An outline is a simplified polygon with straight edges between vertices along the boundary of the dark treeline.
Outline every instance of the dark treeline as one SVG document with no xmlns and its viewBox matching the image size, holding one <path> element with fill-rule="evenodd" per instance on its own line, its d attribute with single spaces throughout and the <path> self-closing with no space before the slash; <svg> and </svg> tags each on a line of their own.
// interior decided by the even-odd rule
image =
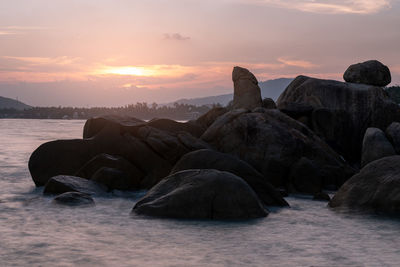
<svg viewBox="0 0 400 267">
<path fill-rule="evenodd" d="M 177 120 L 186 120 L 195 119 L 212 108 L 211 106 L 195 106 L 191 105 L 174 103 L 172 106 L 158 105 L 154 103 L 149 106 L 147 103 L 138 103 L 129 105 L 121 107 L 102 107 L 84 108 L 62 107 L 36 107 L 29 109 L 22 110 L 10 109 L 0 109 L 0 118 L 15 118 L 38 119 L 87 119 L 93 117 L 104 115 L 109 115 L 132 116 L 140 119 L 149 120 L 155 118 L 167 118 Z"/>
<path fill-rule="evenodd" d="M 396 85 L 398 86 L 395 86 L 387 87 L 386 90 L 389 95 L 392 99 L 394 101 L 398 104 L 400 104 L 400 86 Z"/>
</svg>

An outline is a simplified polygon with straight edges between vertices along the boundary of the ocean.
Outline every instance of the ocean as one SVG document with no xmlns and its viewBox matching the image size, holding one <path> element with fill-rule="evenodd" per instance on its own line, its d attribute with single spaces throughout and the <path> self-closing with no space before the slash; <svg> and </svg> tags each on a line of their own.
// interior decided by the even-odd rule
<svg viewBox="0 0 400 267">
<path fill-rule="evenodd" d="M 45 120 L 1 119 L 0 124 L 0 266 L 220 266 L 400 266 L 400 219 L 382 216 L 347 212 L 337 212 L 328 208 L 326 202 L 313 201 L 307 196 L 293 196 L 286 198 L 292 208 L 272 209 L 268 217 L 256 220 L 235 222 L 219 221 L 157 219 L 131 215 L 131 210 L 135 203 L 146 192 L 122 192 L 116 191 L 94 198 L 97 205 L 90 207 L 63 207 L 51 203 L 51 197 L 42 196 L 42 188 L 36 188 L 30 176 L 27 165 L 30 154 L 42 143 L 57 139 L 81 138 L 84 121 L 74 120 Z"/>
</svg>

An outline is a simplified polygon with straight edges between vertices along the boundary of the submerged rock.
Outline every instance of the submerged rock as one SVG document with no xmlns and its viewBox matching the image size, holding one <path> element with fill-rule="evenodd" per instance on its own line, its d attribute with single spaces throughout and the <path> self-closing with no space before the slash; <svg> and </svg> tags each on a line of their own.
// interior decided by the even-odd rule
<svg viewBox="0 0 400 267">
<path fill-rule="evenodd" d="M 293 110 L 292 106 L 305 107 L 304 114 L 298 114 L 296 118 L 303 116 L 308 116 L 311 122 L 312 130 L 316 133 L 334 149 L 352 163 L 359 163 L 361 156 L 361 149 L 363 137 L 367 128 L 372 127 L 379 128 L 383 130 L 394 121 L 400 120 L 400 107 L 390 99 L 388 95 L 382 88 L 368 85 L 341 82 L 337 81 L 317 79 L 304 76 L 298 76 L 285 90 L 278 99 L 277 103 L 278 109 L 283 111 L 288 110 Z"/>
<path fill-rule="evenodd" d="M 377 128 L 368 128 L 365 133 L 363 141 L 362 152 L 362 156 L 361 165 L 362 167 L 369 163 L 373 161 L 387 156 L 391 156 L 396 154 L 393 147 L 386 137 L 383 131 Z"/>
<path fill-rule="evenodd" d="M 96 182 L 92 181 L 79 177 L 63 175 L 59 175 L 51 178 L 46 184 L 44 188 L 43 194 L 60 194 L 68 192 L 78 192 L 83 193 L 89 195 L 101 194 L 105 192 L 105 188 Z"/>
<path fill-rule="evenodd" d="M 400 214 L 400 156 L 396 156 L 386 157 L 372 162 L 365 166 L 361 171 L 346 182 L 339 190 L 332 199 L 329 204 L 330 207 L 334 207 L 351 208 L 371 210 L 378 212 L 383 212 Z"/>
<path fill-rule="evenodd" d="M 256 192 L 261 201 L 263 201 L 266 205 L 279 206 L 288 206 L 288 204 L 281 195 L 268 181 L 268 177 L 263 176 L 250 165 L 247 163 L 231 155 L 218 152 L 213 150 L 203 149 L 186 154 L 180 159 L 172 169 L 171 174 L 184 170 L 195 169 L 215 169 L 221 171 L 226 171 L 236 175 L 246 181 L 251 188 Z"/>
<path fill-rule="evenodd" d="M 137 202 L 133 209 L 134 213 L 152 216 L 178 218 L 201 219 L 247 219 L 265 217 L 268 213 L 264 208 L 254 191 L 240 178 L 231 173 L 214 170 L 187 170 L 172 174 L 164 179 L 150 190 L 142 199 Z"/>
<path fill-rule="evenodd" d="M 70 206 L 81 206 L 94 205 L 95 203 L 93 199 L 88 195 L 83 193 L 77 192 L 67 192 L 57 196 L 53 199 L 53 203 L 65 205 Z"/>
<path fill-rule="evenodd" d="M 234 85 L 234 91 L 233 108 L 236 109 L 242 108 L 251 110 L 258 107 L 262 107 L 261 91 L 258 85 L 258 82 L 256 78 L 251 72 L 244 68 L 238 67 L 237 66 L 233 68 L 232 78 Z"/>
<path fill-rule="evenodd" d="M 385 86 L 391 83 L 391 76 L 389 68 L 380 62 L 376 60 L 370 60 L 365 62 L 351 65 L 344 73 L 343 77 L 346 82 L 364 84 L 372 85 L 377 86 Z"/>
</svg>

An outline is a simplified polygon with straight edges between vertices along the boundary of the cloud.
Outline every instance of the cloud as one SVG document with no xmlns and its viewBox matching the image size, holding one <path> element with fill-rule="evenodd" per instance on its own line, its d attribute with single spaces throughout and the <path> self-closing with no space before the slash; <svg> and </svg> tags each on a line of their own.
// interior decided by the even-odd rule
<svg viewBox="0 0 400 267">
<path fill-rule="evenodd" d="M 8 56 L 4 56 L 1 58 L 8 59 L 23 62 L 33 66 L 42 65 L 69 65 L 74 63 L 80 59 L 78 58 L 73 58 L 65 56 L 57 57 L 53 58 L 47 57 L 18 57 Z"/>
<path fill-rule="evenodd" d="M 179 33 L 165 33 L 164 35 L 164 39 L 167 40 L 173 40 L 182 41 L 186 41 L 192 39 L 188 36 L 184 36 Z"/>
<path fill-rule="evenodd" d="M 12 31 L 8 31 L 0 30 L 0 36 L 5 35 L 13 35 L 18 33 Z"/>
<path fill-rule="evenodd" d="M 287 66 L 298 67 L 308 69 L 318 67 L 318 65 L 314 64 L 311 62 L 303 60 L 293 60 L 281 58 L 278 58 L 278 61 L 282 63 Z"/>
<path fill-rule="evenodd" d="M 371 14 L 376 13 L 385 9 L 391 8 L 391 2 L 394 0 L 254 0 L 255 3 L 269 5 L 283 8 L 294 9 L 306 12 L 318 13 L 327 14 Z"/>
</svg>

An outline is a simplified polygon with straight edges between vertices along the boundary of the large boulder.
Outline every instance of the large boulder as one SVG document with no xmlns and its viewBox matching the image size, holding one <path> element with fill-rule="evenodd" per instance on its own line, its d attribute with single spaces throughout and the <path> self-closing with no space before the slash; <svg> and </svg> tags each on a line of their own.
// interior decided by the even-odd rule
<svg viewBox="0 0 400 267">
<path fill-rule="evenodd" d="M 400 123 L 398 122 L 393 122 L 393 123 L 389 125 L 385 132 L 388 139 L 392 144 L 397 154 L 400 154 Z"/>
<path fill-rule="evenodd" d="M 320 181 L 318 183 L 322 188 L 334 185 L 339 186 L 351 176 L 354 172 L 342 158 L 308 128 L 302 124 L 286 115 L 278 110 L 265 109 L 264 113 L 251 113 L 244 110 L 234 110 L 219 117 L 207 130 L 201 137 L 204 141 L 208 142 L 222 152 L 232 154 L 247 162 L 264 175 L 275 186 L 289 188 L 289 177 L 291 170 L 295 163 L 303 157 L 309 159 L 319 170 L 318 177 Z M 299 173 L 297 175 L 306 175 L 305 180 L 308 177 L 306 173 L 303 174 Z"/>
<path fill-rule="evenodd" d="M 329 204 L 330 207 L 364 209 L 379 212 L 395 213 L 400 214 L 400 156 L 396 156 L 386 157 L 372 162 L 364 167 L 361 171 L 346 182 L 335 195 Z"/>
<path fill-rule="evenodd" d="M 210 110 L 206 113 L 199 117 L 196 121 L 196 123 L 202 127 L 203 127 L 204 131 L 220 116 L 228 112 L 228 109 L 224 107 L 216 107 Z"/>
<path fill-rule="evenodd" d="M 311 129 L 316 133 L 334 149 L 352 163 L 359 163 L 361 154 L 361 147 L 364 134 L 367 128 L 374 127 L 384 130 L 390 124 L 394 121 L 400 120 L 400 109 L 398 105 L 393 102 L 382 88 L 373 86 L 312 78 L 304 76 L 298 76 L 285 90 L 278 99 L 277 103 L 278 109 L 284 111 L 296 119 L 301 116 L 307 116 L 310 120 Z"/>
<path fill-rule="evenodd" d="M 353 83 L 365 84 L 377 86 L 385 86 L 391 83 L 391 74 L 389 68 L 380 62 L 376 60 L 370 60 L 365 62 L 351 65 L 344 73 L 343 77 L 346 82 Z"/>
<path fill-rule="evenodd" d="M 231 155 L 208 149 L 203 149 L 188 153 L 181 158 L 172 169 L 171 174 L 184 170 L 195 169 L 215 169 L 221 171 L 226 171 L 236 175 L 246 181 L 249 185 L 257 194 L 261 201 L 263 201 L 266 205 L 281 206 L 288 206 L 288 204 L 277 190 L 268 182 L 268 178 L 263 176 L 250 165 L 247 163 Z"/>
<path fill-rule="evenodd" d="M 83 193 L 77 192 L 66 192 L 55 197 L 52 202 L 57 204 L 69 206 L 81 206 L 94 205 L 95 203 L 92 197 L 89 195 Z"/>
<path fill-rule="evenodd" d="M 162 217 L 201 219 L 247 219 L 265 217 L 268 213 L 264 208 L 254 191 L 240 178 L 231 173 L 214 170 L 188 170 L 175 173 L 167 177 L 155 186 L 140 200 L 134 205 L 133 212 L 139 214 Z"/>
<path fill-rule="evenodd" d="M 234 90 L 233 109 L 243 108 L 251 110 L 257 107 L 262 107 L 261 91 L 256 78 L 251 72 L 244 68 L 238 67 L 237 66 L 233 68 L 232 78 L 234 85 Z"/>
<path fill-rule="evenodd" d="M 101 167 L 103 168 L 98 169 L 91 178 L 91 180 L 103 185 L 107 187 L 108 191 L 111 191 L 115 189 L 120 190 L 126 190 L 135 189 L 138 187 L 132 187 L 131 181 L 127 173 L 117 169 L 105 167 Z"/>
<path fill-rule="evenodd" d="M 362 149 L 362 153 L 361 164 L 362 167 L 369 163 L 373 161 L 384 157 L 391 156 L 396 154 L 394 149 L 392 145 L 388 140 L 385 135 L 383 131 L 377 128 L 368 128 L 365 133 L 363 141 Z"/>
<path fill-rule="evenodd" d="M 43 193 L 46 194 L 60 194 L 68 192 L 78 192 L 90 195 L 100 194 L 105 192 L 105 188 L 101 185 L 95 182 L 79 177 L 63 175 L 59 175 L 51 178 L 45 185 Z"/>
</svg>

